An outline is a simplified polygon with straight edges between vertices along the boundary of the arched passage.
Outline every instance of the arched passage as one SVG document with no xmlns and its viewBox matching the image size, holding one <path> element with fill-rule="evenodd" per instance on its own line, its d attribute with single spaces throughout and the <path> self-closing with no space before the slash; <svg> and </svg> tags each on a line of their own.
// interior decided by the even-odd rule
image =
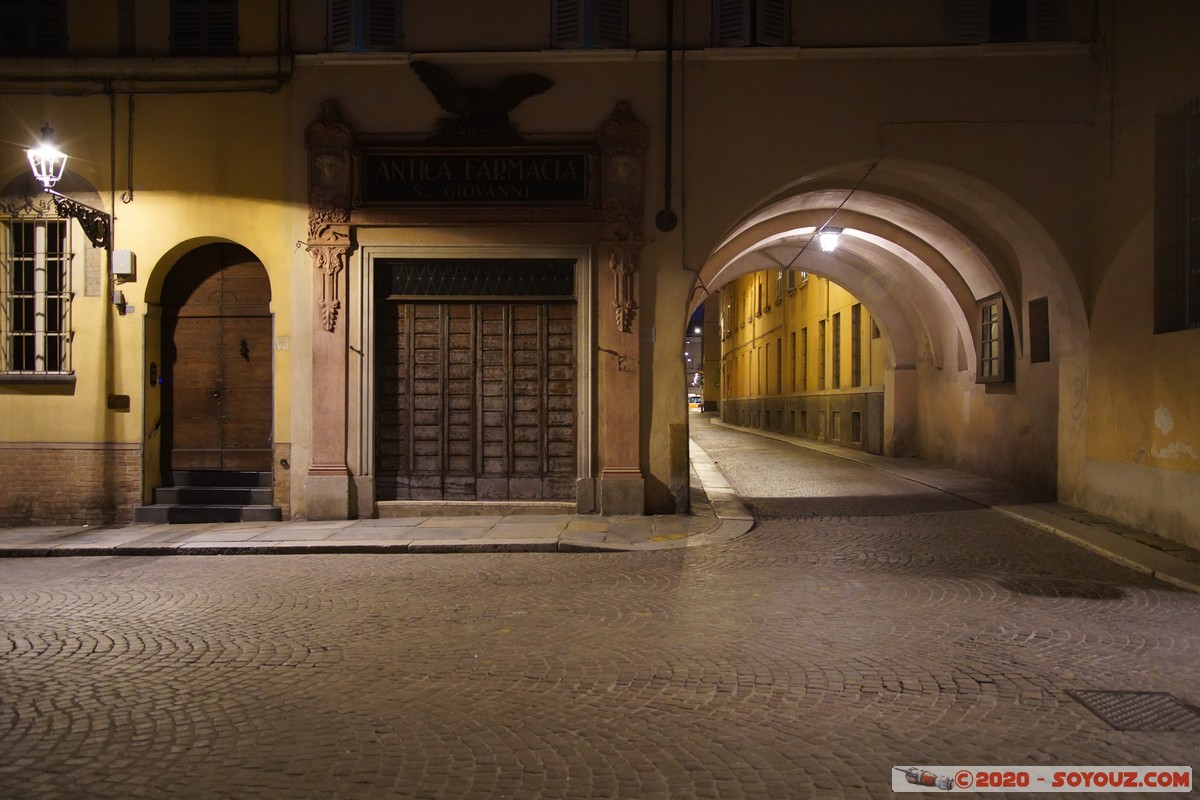
<svg viewBox="0 0 1200 800">
<path fill-rule="evenodd" d="M 830 279 L 860 299 L 887 334 L 885 453 L 916 455 L 1015 482 L 1053 496 L 1056 486 L 1074 485 L 1082 459 L 1081 425 L 1086 324 L 1080 292 L 1067 263 L 1048 233 L 1025 211 L 1000 192 L 968 176 L 928 164 L 886 161 L 842 166 L 801 180 L 767 199 L 735 225 L 710 254 L 699 271 L 698 288 L 710 292 L 740 276 L 760 270 L 798 269 Z M 1004 382 L 980 383 L 978 373 L 982 300 L 998 296 L 1011 324 L 1013 369 Z M 812 239 L 824 227 L 837 227 L 843 232 L 836 252 L 823 252 Z M 1050 359 L 1030 359 L 1029 334 L 1052 344 Z M 1036 300 L 1049 308 L 1048 323 L 1037 317 L 1030 331 L 1029 303 Z M 693 295 L 693 307 L 703 301 L 705 291 Z"/>
</svg>

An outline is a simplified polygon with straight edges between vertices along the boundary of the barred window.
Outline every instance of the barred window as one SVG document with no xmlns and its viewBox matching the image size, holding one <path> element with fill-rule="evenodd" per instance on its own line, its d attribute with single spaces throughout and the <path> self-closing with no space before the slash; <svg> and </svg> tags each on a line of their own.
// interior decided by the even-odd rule
<svg viewBox="0 0 1200 800">
<path fill-rule="evenodd" d="M 3 292 L 0 372 L 7 374 L 69 374 L 72 370 L 70 353 L 71 261 L 68 219 L 13 219 L 3 223 L 3 252 L 0 258 L 0 288 Z"/>
</svg>

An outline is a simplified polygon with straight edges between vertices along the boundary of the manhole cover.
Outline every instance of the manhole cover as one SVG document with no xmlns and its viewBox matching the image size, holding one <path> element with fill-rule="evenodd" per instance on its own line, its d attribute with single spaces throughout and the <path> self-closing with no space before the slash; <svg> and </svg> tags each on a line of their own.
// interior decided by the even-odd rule
<svg viewBox="0 0 1200 800">
<path fill-rule="evenodd" d="M 1067 693 L 1115 729 L 1127 731 L 1182 732 L 1200 733 L 1200 711 L 1164 692 L 1145 692 L 1086 690 L 1069 690 Z"/>
</svg>

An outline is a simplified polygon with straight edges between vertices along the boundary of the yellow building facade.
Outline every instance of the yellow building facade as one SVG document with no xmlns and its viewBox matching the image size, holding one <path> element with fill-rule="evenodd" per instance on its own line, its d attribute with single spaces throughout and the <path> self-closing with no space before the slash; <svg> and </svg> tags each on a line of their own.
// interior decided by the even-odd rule
<svg viewBox="0 0 1200 800">
<path fill-rule="evenodd" d="M 705 303 L 705 372 L 722 365 L 702 396 L 731 420 L 894 455 L 915 455 L 1000 479 L 1192 545 L 1200 544 L 1200 301 L 1193 203 L 1200 90 L 1200 11 L 1182 0 L 995 3 L 996 15 L 962 1 L 679 0 L 671 6 L 606 0 L 469 0 L 454 4 L 370 0 L 45 0 L 4 4 L 0 73 L 0 524 L 128 521 L 136 506 L 173 505 L 178 472 L 255 472 L 250 502 L 284 517 L 343 518 L 390 513 L 394 503 L 532 502 L 585 512 L 658 513 L 687 509 L 687 406 L 683 340 L 691 314 Z M 78 205 L 73 214 L 33 180 L 26 154 L 48 122 L 69 160 L 55 191 Z M 827 226 L 844 232 L 836 252 L 808 245 Z"/>
<path fill-rule="evenodd" d="M 722 289 L 719 296 L 720 376 L 720 413 L 725 421 L 881 454 L 895 455 L 893 442 L 885 436 L 885 359 L 888 351 L 883 334 L 864 305 L 843 288 L 826 279 L 800 271 L 778 269 L 770 272 L 759 271 L 738 278 Z"/>
</svg>

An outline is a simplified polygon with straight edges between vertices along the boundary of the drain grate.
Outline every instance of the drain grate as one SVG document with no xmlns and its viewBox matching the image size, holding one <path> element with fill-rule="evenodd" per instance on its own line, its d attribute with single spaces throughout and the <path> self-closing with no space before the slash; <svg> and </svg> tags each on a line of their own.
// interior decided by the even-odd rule
<svg viewBox="0 0 1200 800">
<path fill-rule="evenodd" d="M 1068 690 L 1068 694 L 1098 716 L 1114 729 L 1125 731 L 1185 732 L 1200 733 L 1200 711 L 1165 692 L 1145 692 L 1090 690 Z"/>
</svg>

